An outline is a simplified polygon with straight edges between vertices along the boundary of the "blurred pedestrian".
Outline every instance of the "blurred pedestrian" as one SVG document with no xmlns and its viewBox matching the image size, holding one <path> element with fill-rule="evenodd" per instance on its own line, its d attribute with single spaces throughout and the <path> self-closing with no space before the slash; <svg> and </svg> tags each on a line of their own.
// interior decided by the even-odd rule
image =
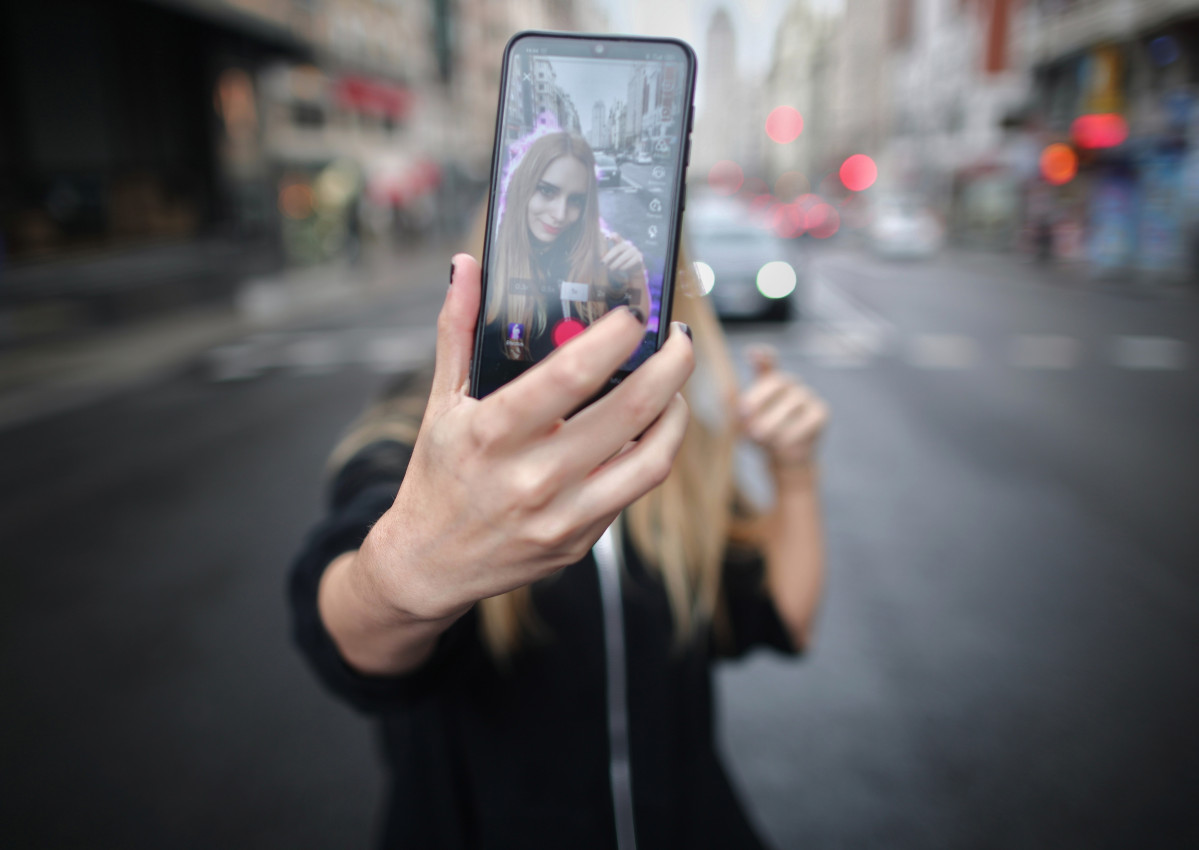
<svg viewBox="0 0 1199 850">
<path fill-rule="evenodd" d="M 797 655 L 808 646 L 824 573 L 815 450 L 828 413 L 819 397 L 777 368 L 768 349 L 751 353 L 755 377 L 743 393 L 715 316 L 683 273 L 673 309 L 677 322 L 666 344 L 613 391 L 569 418 L 641 344 L 645 327 L 624 308 L 617 308 L 525 373 L 480 402 L 466 392 L 480 293 L 480 268 L 470 256 L 454 257 L 451 284 L 439 321 L 435 369 L 400 381 L 358 421 L 332 454 L 329 514 L 311 534 L 293 566 L 290 589 L 296 640 L 329 689 L 379 719 L 389 779 L 382 847 L 616 848 L 617 744 L 626 717 L 633 821 L 640 848 L 750 848 L 764 846 L 746 819 L 715 750 L 711 669 L 716 658 L 740 656 L 758 645 Z M 765 449 L 777 491 L 773 508 L 758 513 L 739 492 L 734 475 L 733 446 L 743 435 Z M 618 604 L 627 651 L 606 657 L 612 610 L 604 605 L 605 572 L 596 570 L 591 546 L 619 515 L 616 551 L 624 559 Z M 626 664 L 627 715 L 613 710 L 613 664 Z"/>
</svg>

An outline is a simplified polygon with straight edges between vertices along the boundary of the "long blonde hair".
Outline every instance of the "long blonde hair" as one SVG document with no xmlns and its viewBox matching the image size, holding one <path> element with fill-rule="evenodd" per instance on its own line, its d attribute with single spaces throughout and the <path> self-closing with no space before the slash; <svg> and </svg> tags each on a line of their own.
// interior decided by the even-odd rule
<svg viewBox="0 0 1199 850">
<path fill-rule="evenodd" d="M 530 330 L 517 354 L 516 347 L 502 346 L 504 356 L 514 359 L 528 359 L 528 336 L 543 333 L 547 322 L 546 310 L 538 289 L 545 281 L 545 270 L 539 265 L 527 221 L 528 206 L 545 172 L 554 161 L 565 155 L 578 160 L 588 173 L 586 198 L 578 220 L 560 235 L 559 241 L 568 248 L 566 256 L 571 280 L 607 287 L 606 267 L 600 262 L 606 248 L 600 226 L 598 191 L 594 154 L 585 139 L 567 132 L 558 132 L 542 136 L 531 145 L 513 174 L 508 187 L 496 242 L 495 272 L 489 285 L 486 320 L 489 324 L 502 319 L 502 324 L 520 323 Z M 602 302 L 571 302 L 571 309 L 586 325 L 598 319 L 607 307 Z M 533 291 L 521 293 L 511 291 L 509 283 L 515 279 L 529 281 Z"/>
<path fill-rule="evenodd" d="M 685 251 L 681 251 L 673 307 L 673 319 L 687 323 L 692 328 L 697 370 L 682 391 L 693 412 L 668 480 L 627 508 L 622 517 L 640 560 L 661 577 L 670 603 L 676 645 L 684 645 L 698 629 L 711 624 L 720 632 L 723 625 L 719 594 L 722 561 L 730 544 L 756 545 L 759 532 L 755 516 L 733 512 L 741 500 L 735 483 L 733 457 L 738 434 L 735 414 L 739 384 L 723 333 L 709 303 L 702 295 Z M 478 608 L 484 641 L 494 659 L 507 660 L 527 639 L 546 637 L 533 608 L 529 586 L 480 601 Z M 707 415 L 695 415 L 699 408 Z"/>
<path fill-rule="evenodd" d="M 722 329 L 700 288 L 685 249 L 680 252 L 673 305 L 673 319 L 687 323 L 693 331 L 696 371 L 682 391 L 693 411 L 682 444 L 666 482 L 625 509 L 623 519 L 640 560 L 661 577 L 671 606 L 676 646 L 684 645 L 698 630 L 710 624 L 720 634 L 724 625 L 719 592 L 722 562 L 730 544 L 756 546 L 761 532 L 755 516 L 734 512 L 737 504 L 747 508 L 735 485 L 733 459 L 738 430 L 735 414 L 739 386 Z M 407 378 L 369 408 L 350 429 L 330 458 L 329 473 L 334 473 L 360 448 L 378 439 L 397 439 L 412 446 L 431 384 L 431 370 Z M 528 586 L 482 600 L 477 606 L 484 643 L 495 661 L 504 663 L 528 641 L 552 638 L 537 619 Z M 483 229 L 476 227 L 474 241 L 481 242 Z"/>
</svg>

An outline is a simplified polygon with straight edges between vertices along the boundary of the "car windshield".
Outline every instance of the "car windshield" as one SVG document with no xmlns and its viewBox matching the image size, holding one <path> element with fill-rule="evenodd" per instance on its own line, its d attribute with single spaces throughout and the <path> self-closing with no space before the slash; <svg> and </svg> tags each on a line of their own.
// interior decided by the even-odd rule
<svg viewBox="0 0 1199 850">
<path fill-rule="evenodd" d="M 616 163 L 612 157 L 607 155 L 596 155 L 596 163 L 601 166 L 614 166 Z"/>
</svg>

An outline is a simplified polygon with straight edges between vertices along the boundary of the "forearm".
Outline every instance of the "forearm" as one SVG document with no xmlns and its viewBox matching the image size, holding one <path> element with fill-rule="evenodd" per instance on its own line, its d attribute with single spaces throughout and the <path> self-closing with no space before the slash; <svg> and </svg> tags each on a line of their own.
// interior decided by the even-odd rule
<svg viewBox="0 0 1199 850">
<path fill-rule="evenodd" d="M 345 661 L 360 673 L 376 676 L 398 675 L 418 669 L 431 655 L 440 636 L 461 614 L 439 619 L 421 619 L 408 614 L 387 600 L 378 582 L 374 581 L 361 550 L 341 554 L 329 564 L 322 577 L 318 592 L 318 608 L 322 621 Z"/>
<path fill-rule="evenodd" d="M 822 590 L 824 570 L 824 546 L 819 497 L 819 477 L 815 464 L 807 464 L 801 467 L 776 474 L 776 505 L 765 526 L 765 549 L 768 589 L 797 649 L 808 647 Z"/>
</svg>

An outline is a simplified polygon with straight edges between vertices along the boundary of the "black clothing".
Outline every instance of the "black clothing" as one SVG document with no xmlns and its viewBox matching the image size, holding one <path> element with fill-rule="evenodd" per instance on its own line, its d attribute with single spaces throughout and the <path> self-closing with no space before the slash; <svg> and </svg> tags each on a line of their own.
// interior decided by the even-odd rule
<svg viewBox="0 0 1199 850">
<path fill-rule="evenodd" d="M 518 651 L 507 670 L 498 669 L 484 648 L 473 608 L 444 633 L 431 659 L 418 672 L 396 677 L 367 677 L 344 663 L 320 620 L 315 599 L 323 568 L 340 553 L 358 548 L 372 524 L 391 505 L 410 453 L 397 442 L 379 442 L 365 448 L 345 466 L 331 487 L 331 514 L 311 534 L 292 568 L 290 592 L 295 638 L 326 686 L 360 710 L 379 716 L 385 758 L 392 774 L 383 846 L 411 848 L 614 848 L 615 836 L 609 783 L 602 618 L 597 574 L 592 556 L 533 586 L 533 607 L 544 626 L 544 636 Z M 676 649 L 666 592 L 626 539 L 623 599 L 626 634 L 632 778 L 639 848 L 753 848 L 762 846 L 741 810 L 714 748 L 711 665 L 716 655 L 737 656 L 760 644 L 793 654 L 788 635 L 762 585 L 760 558 L 730 558 L 721 584 L 732 633 L 723 648 L 707 633 Z"/>
</svg>

